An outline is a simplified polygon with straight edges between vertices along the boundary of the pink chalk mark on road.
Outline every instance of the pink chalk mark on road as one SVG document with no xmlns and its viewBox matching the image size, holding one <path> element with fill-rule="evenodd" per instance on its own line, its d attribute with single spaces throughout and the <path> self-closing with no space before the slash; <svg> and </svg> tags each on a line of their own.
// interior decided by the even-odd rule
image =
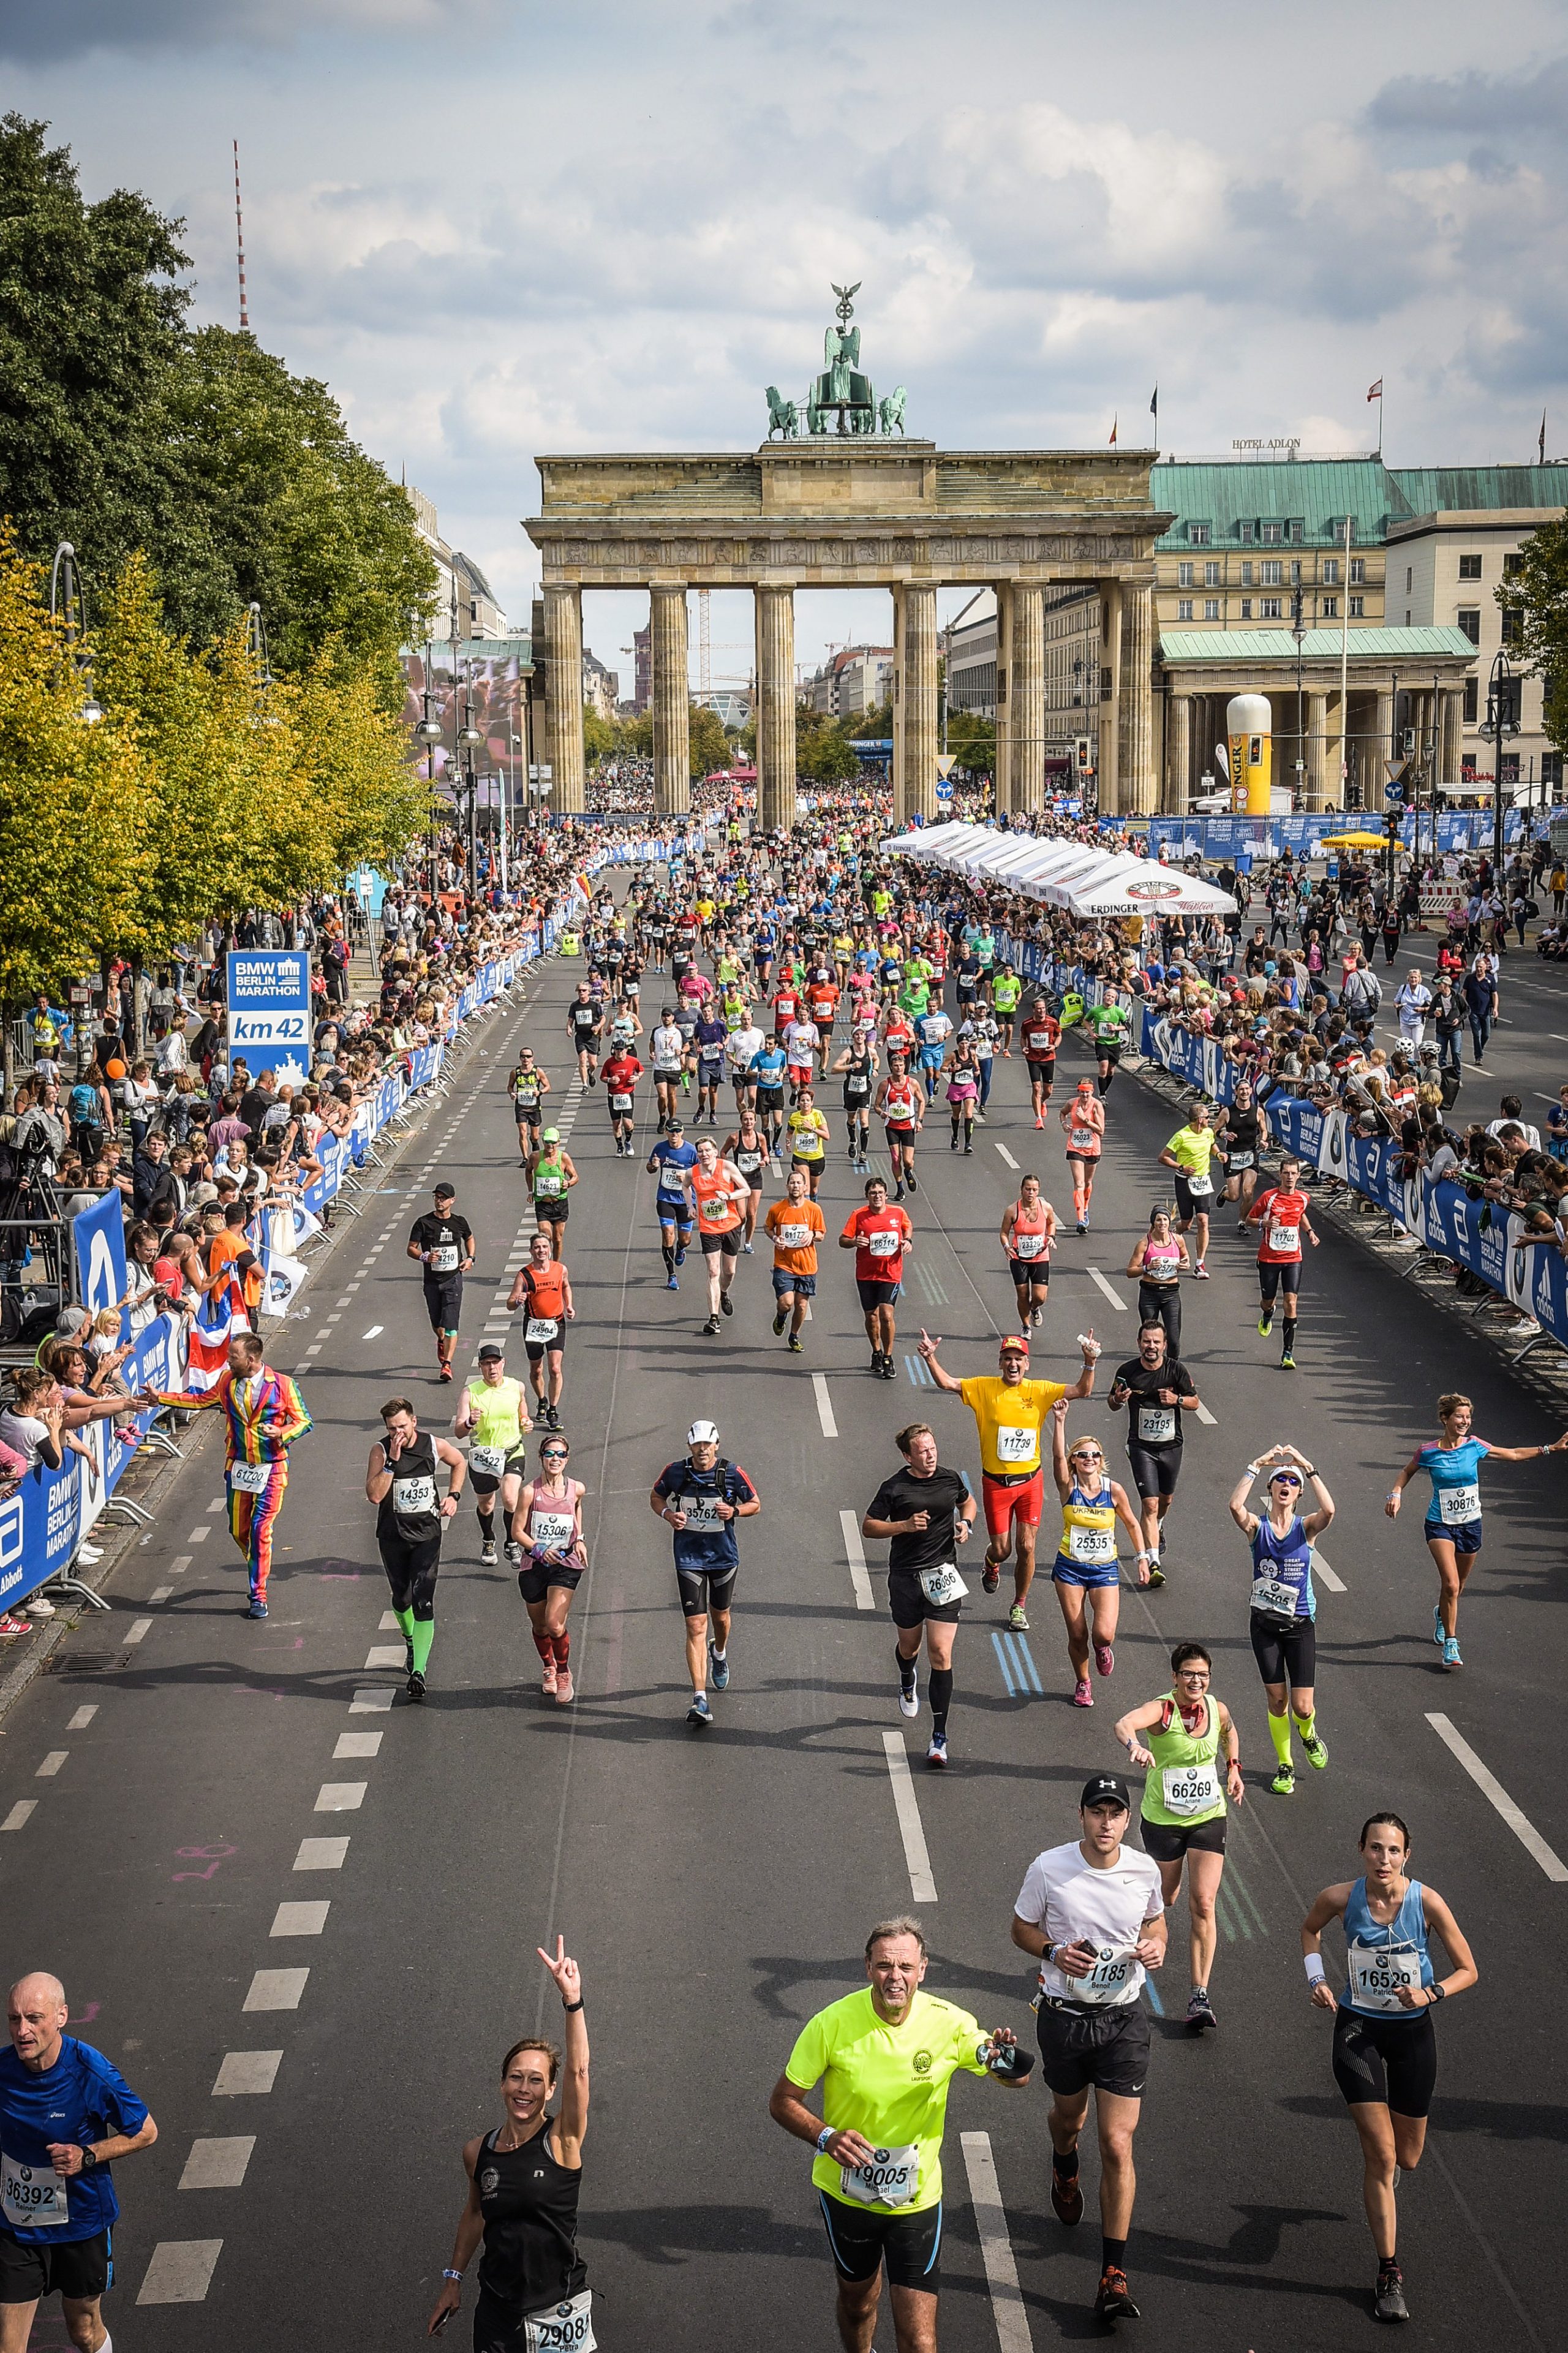
<svg viewBox="0 0 1568 2353">
<path fill-rule="evenodd" d="M 194 1878 L 210 1882 L 224 1861 L 238 1851 L 235 1846 L 221 1844 L 192 1847 L 176 1851 L 181 1859 L 195 1860 L 211 1858 L 205 1871 L 190 1870 L 171 1875 L 175 1883 Z"/>
</svg>

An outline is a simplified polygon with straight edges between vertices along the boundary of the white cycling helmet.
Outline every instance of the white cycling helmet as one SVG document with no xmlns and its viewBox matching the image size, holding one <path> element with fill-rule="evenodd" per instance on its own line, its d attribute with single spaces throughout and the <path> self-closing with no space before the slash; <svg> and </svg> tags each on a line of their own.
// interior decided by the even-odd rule
<svg viewBox="0 0 1568 2353">
<path fill-rule="evenodd" d="M 698 1419 L 693 1422 L 688 1432 L 688 1447 L 699 1444 L 718 1444 L 720 1437 L 718 1427 L 713 1421 L 707 1419 Z"/>
</svg>

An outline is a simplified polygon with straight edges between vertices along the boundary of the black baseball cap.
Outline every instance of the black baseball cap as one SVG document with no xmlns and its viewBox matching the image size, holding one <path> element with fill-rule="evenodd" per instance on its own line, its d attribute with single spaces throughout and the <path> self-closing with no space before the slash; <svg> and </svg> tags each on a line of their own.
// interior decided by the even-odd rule
<svg viewBox="0 0 1568 2353">
<path fill-rule="evenodd" d="M 504 1349 L 493 1342 L 481 1346 L 478 1352 L 478 1361 L 482 1364 L 487 1361 L 504 1359 Z"/>
<path fill-rule="evenodd" d="M 1111 1803 L 1131 1813 L 1131 1802 L 1127 1784 L 1119 1777 L 1109 1773 L 1092 1776 L 1083 1786 L 1079 1800 L 1080 1810 L 1099 1803 Z"/>
<path fill-rule="evenodd" d="M 455 1187 L 450 1182 L 443 1181 L 436 1184 L 433 1188 L 433 1198 L 455 1198 Z"/>
</svg>

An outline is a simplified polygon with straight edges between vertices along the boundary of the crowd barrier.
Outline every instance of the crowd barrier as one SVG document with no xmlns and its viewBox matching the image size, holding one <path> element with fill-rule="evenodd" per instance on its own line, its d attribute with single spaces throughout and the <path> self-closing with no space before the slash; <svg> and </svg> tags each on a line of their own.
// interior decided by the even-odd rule
<svg viewBox="0 0 1568 2353">
<path fill-rule="evenodd" d="M 318 1153 L 323 1173 L 285 1203 L 260 1207 L 246 1236 L 263 1270 L 262 1316 L 282 1315 L 307 1275 L 300 1251 L 323 1227 L 328 1207 L 352 1187 L 382 1133 L 437 1075 L 463 1022 L 507 991 L 526 967 L 552 949 L 557 934 L 586 895 L 579 880 L 521 943 L 480 968 L 455 1001 L 443 1041 L 416 1050 L 359 1103 L 348 1135 L 325 1137 Z M 115 1491 L 136 1450 L 124 1445 L 115 1424 L 102 1419 L 76 1433 L 86 1452 L 68 1451 L 57 1472 L 41 1464 L 23 1476 L 16 1492 L 0 1503 L 0 1609 L 15 1609 L 48 1578 L 66 1570 L 94 1524 L 115 1506 Z M 221 1295 L 203 1303 L 195 1320 L 161 1314 L 138 1335 L 120 1375 L 129 1390 L 210 1389 L 226 1363 L 228 1335 L 247 1323 Z M 71 1222 L 76 1298 L 91 1312 L 119 1305 L 128 1291 L 123 1217 L 118 1194 L 103 1196 Z M 142 1412 L 125 1424 L 145 1444 L 155 1416 Z M 584 862 L 587 875 L 613 859 L 606 849 Z"/>
<path fill-rule="evenodd" d="M 1463 1185 L 1420 1172 L 1407 1178 L 1400 1173 L 1403 1154 L 1391 1139 L 1357 1137 L 1344 1110 L 1321 1111 L 1308 1101 L 1275 1092 L 1263 1108 L 1267 1124 L 1279 1142 L 1318 1173 L 1338 1179 L 1375 1205 L 1429 1250 L 1465 1268 L 1500 1296 L 1536 1319 L 1552 1339 L 1568 1348 L 1568 1266 L 1552 1240 L 1542 1244 L 1526 1239 L 1523 1219 L 1471 1197 Z M 1008 955 L 1016 968 L 1058 997 L 1076 991 L 1088 1005 L 1113 1002 L 1129 1010 L 1141 1053 L 1219 1104 L 1233 1103 L 1238 1072 L 1217 1041 L 1191 1032 L 1129 995 L 1086 977 L 1080 967 L 1056 960 L 1035 942 L 1014 941 Z"/>
</svg>

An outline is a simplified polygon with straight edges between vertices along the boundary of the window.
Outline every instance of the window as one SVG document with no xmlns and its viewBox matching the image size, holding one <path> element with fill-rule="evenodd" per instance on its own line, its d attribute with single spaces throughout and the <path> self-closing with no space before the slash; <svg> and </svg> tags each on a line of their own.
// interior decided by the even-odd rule
<svg viewBox="0 0 1568 2353">
<path fill-rule="evenodd" d="M 1220 603 L 1218 598 L 1205 598 L 1204 606 L 1204 617 L 1205 621 L 1217 621 L 1220 617 Z"/>
<path fill-rule="evenodd" d="M 1352 596 L 1349 600 L 1349 617 L 1352 619 L 1361 619 L 1365 617 L 1365 597 Z"/>
<path fill-rule="evenodd" d="M 1265 560 L 1260 566 L 1260 582 L 1263 586 L 1278 586 L 1281 585 L 1282 568 L 1280 562 L 1277 560 Z"/>
<path fill-rule="evenodd" d="M 1177 599 L 1177 618 L 1179 622 L 1186 621 L 1190 622 L 1194 617 L 1194 600 L 1190 597 Z M 1183 567 L 1189 571 L 1191 567 Z"/>
<path fill-rule="evenodd" d="M 1547 751 L 1542 754 L 1542 782 L 1544 787 L 1560 792 L 1563 783 L 1563 754 L 1559 751 Z"/>
<path fill-rule="evenodd" d="M 1257 534 L 1257 527 L 1252 521 L 1241 521 L 1237 526 L 1238 539 L 1241 544 L 1249 545 L 1254 543 Z"/>
<path fill-rule="evenodd" d="M 1263 619 L 1278 619 L 1281 617 L 1281 600 L 1278 597 L 1266 597 L 1259 599 L 1259 617 Z"/>
<path fill-rule="evenodd" d="M 1520 754 L 1516 753 L 1506 753 L 1501 755 L 1499 781 L 1503 784 L 1518 784 L 1520 780 Z"/>
<path fill-rule="evenodd" d="M 1458 609 L 1456 617 L 1457 626 L 1468 638 L 1471 643 L 1479 646 L 1480 642 L 1480 613 L 1479 608 L 1466 607 Z"/>
<path fill-rule="evenodd" d="M 1331 586 L 1337 586 L 1340 580 L 1340 563 L 1338 558 L 1331 557 L 1324 559 L 1321 568 L 1321 578 L 1324 585 Z"/>
<path fill-rule="evenodd" d="M 1365 560 L 1361 557 L 1352 557 L 1349 562 L 1349 580 L 1352 585 L 1363 585 L 1366 579 Z"/>
<path fill-rule="evenodd" d="M 1244 586 L 1251 586 L 1254 581 L 1254 565 L 1249 561 L 1243 561 L 1240 566 L 1241 582 Z"/>
<path fill-rule="evenodd" d="M 1289 544 L 1302 545 L 1304 539 L 1304 521 L 1300 519 L 1292 519 L 1286 525 L 1286 538 Z"/>
<path fill-rule="evenodd" d="M 1189 561 L 1183 561 L 1178 563 L 1178 587 L 1192 587 L 1194 580 L 1194 565 Z"/>
<path fill-rule="evenodd" d="M 1218 587 L 1221 584 L 1221 566 L 1218 561 L 1207 561 L 1205 565 L 1205 578 L 1204 585 L 1207 587 Z"/>
<path fill-rule="evenodd" d="M 1503 561 L 1504 578 L 1514 577 L 1521 572 L 1523 560 L 1521 553 L 1505 554 Z"/>
<path fill-rule="evenodd" d="M 1413 567 L 1407 566 L 1406 571 L 1405 590 L 1406 594 L 1412 593 L 1413 586 Z"/>
<path fill-rule="evenodd" d="M 1321 618 L 1331 619 L 1339 617 L 1339 600 L 1337 596 L 1324 596 L 1321 601 Z"/>
<path fill-rule="evenodd" d="M 1516 649 L 1522 644 L 1522 615 L 1517 610 L 1505 607 L 1501 613 L 1501 643 L 1504 648 Z"/>
<path fill-rule="evenodd" d="M 1461 581 L 1479 581 L 1482 578 L 1480 554 L 1461 554 L 1458 558 L 1458 578 Z"/>
<path fill-rule="evenodd" d="M 1465 681 L 1463 698 L 1463 720 L 1466 724 L 1476 724 L 1479 717 L 1479 679 L 1471 675 Z"/>
<path fill-rule="evenodd" d="M 1264 545 L 1279 545 L 1282 543 L 1283 536 L 1283 526 L 1279 522 L 1265 521 L 1261 526 L 1261 541 Z"/>
<path fill-rule="evenodd" d="M 1111 673 L 1109 666 L 1101 666 L 1100 673 L 1100 692 L 1101 700 L 1108 700 L 1111 692 Z"/>
<path fill-rule="evenodd" d="M 1211 543 L 1211 528 L 1208 522 L 1189 522 L 1187 529 L 1189 543 L 1194 546 L 1205 547 Z"/>
</svg>

